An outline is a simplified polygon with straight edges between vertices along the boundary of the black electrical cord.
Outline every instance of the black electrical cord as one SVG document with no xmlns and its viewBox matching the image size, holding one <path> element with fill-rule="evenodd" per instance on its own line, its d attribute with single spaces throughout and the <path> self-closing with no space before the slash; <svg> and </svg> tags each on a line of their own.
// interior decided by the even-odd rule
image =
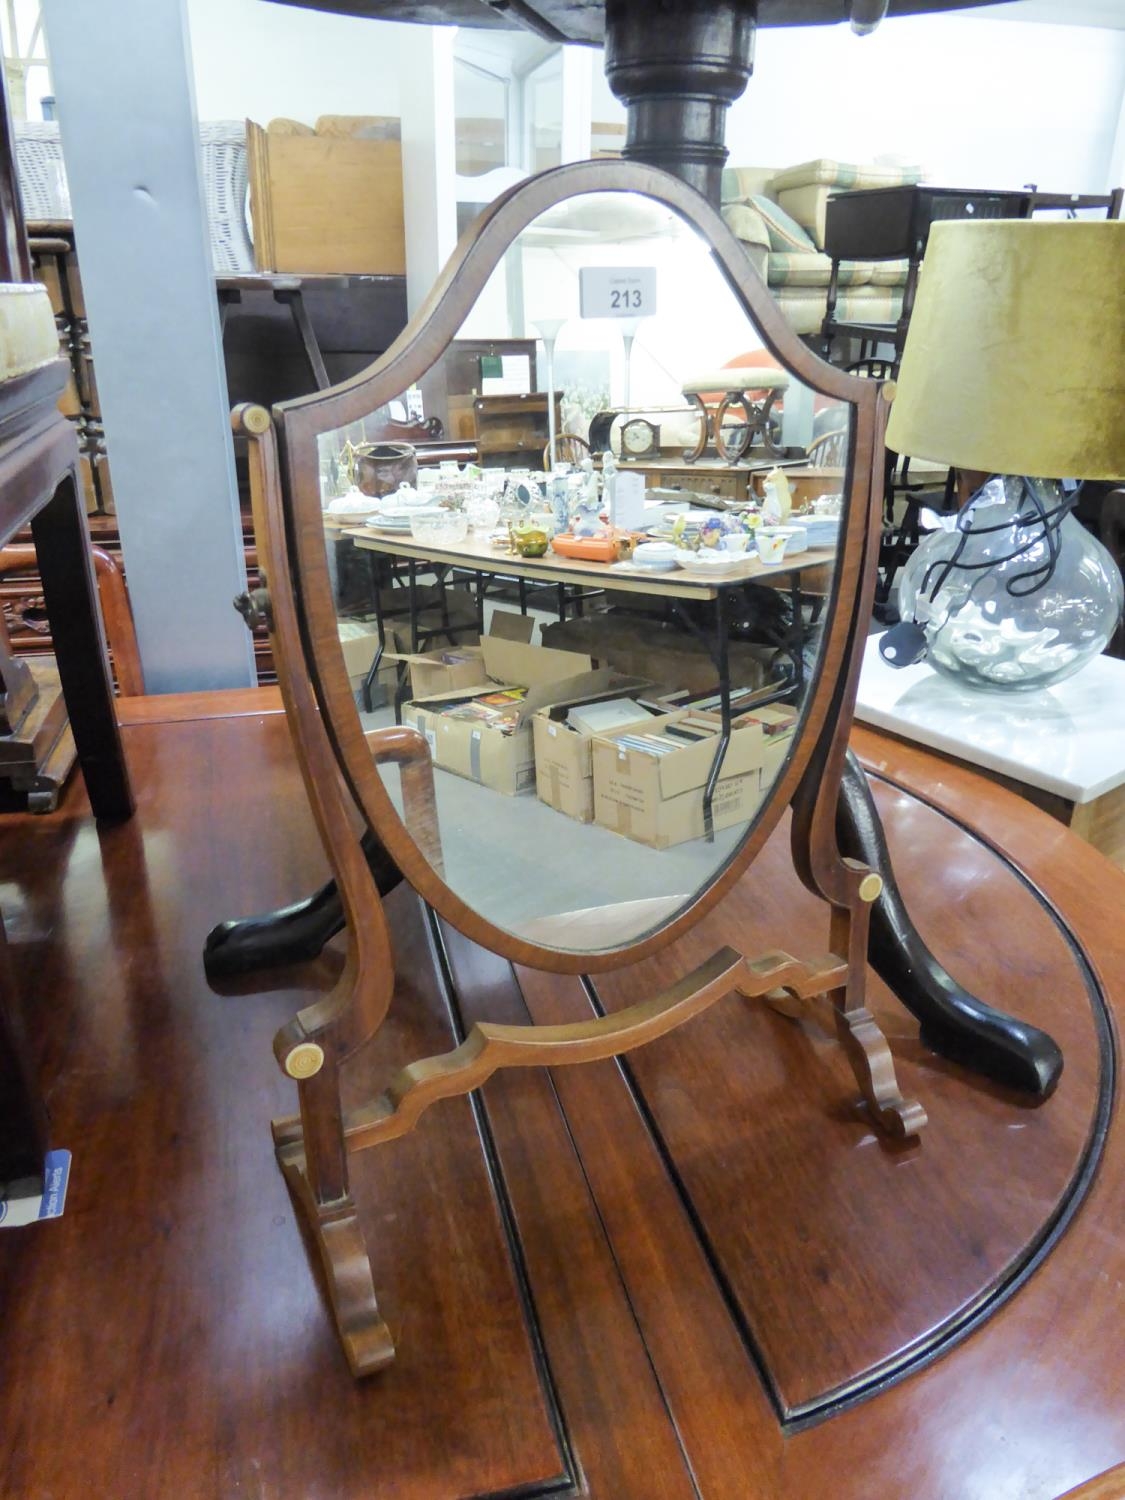
<svg viewBox="0 0 1125 1500">
<path fill-rule="evenodd" d="M 1044 561 L 1005 580 L 1005 589 L 1012 597 L 1025 598 L 1046 586 L 1055 571 L 1061 550 L 1060 527 L 1073 502 L 1073 496 L 1065 496 L 1054 506 L 1046 508 L 1032 481 L 1023 477 L 1021 503 L 1030 498 L 1032 509 L 1030 514 L 1020 513 L 1005 522 L 989 526 L 974 526 L 971 505 L 958 516 L 956 526 L 960 535 L 954 551 L 949 558 L 936 560 L 927 570 L 919 586 L 918 598 L 927 596 L 932 603 L 953 571 L 973 572 L 991 570 L 1021 557 L 1045 540 L 1048 554 Z M 960 560 L 970 537 L 986 535 L 1037 526 L 1041 528 L 1006 555 L 994 556 L 983 562 L 967 563 Z M 941 575 L 932 587 L 930 581 L 936 571 Z"/>
</svg>

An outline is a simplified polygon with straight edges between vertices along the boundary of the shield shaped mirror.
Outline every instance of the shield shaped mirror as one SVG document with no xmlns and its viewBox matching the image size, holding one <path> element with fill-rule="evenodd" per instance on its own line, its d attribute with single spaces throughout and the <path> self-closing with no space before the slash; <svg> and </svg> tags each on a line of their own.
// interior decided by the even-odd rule
<svg viewBox="0 0 1125 1500">
<path fill-rule="evenodd" d="M 834 617 L 837 589 L 853 503 L 856 406 L 839 393 L 855 387 L 751 310 L 750 289 L 769 306 L 745 261 L 657 193 L 617 190 L 552 193 L 536 180 L 542 208 L 512 195 L 474 244 L 472 230 L 427 308 L 380 365 L 333 394 L 283 409 L 283 454 L 299 538 L 301 588 L 310 616 L 331 602 L 332 630 L 315 628 L 313 675 L 348 777 L 378 836 L 429 901 L 461 926 L 472 917 L 502 952 L 617 953 L 676 923 L 764 838 L 790 795 Z M 399 724 L 413 754 L 379 755 L 380 736 Z M 306 433 L 315 440 L 315 463 L 297 453 Z"/>
</svg>

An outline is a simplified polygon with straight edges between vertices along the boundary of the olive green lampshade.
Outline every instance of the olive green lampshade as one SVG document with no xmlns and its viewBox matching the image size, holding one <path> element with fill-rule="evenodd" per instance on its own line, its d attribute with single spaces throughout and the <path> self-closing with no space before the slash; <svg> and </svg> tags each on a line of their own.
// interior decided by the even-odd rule
<svg viewBox="0 0 1125 1500">
<path fill-rule="evenodd" d="M 939 221 L 931 229 L 890 416 L 886 444 L 897 452 L 935 459 L 960 468 L 1047 478 L 1114 479 L 1125 477 L 1125 221 Z"/>
</svg>

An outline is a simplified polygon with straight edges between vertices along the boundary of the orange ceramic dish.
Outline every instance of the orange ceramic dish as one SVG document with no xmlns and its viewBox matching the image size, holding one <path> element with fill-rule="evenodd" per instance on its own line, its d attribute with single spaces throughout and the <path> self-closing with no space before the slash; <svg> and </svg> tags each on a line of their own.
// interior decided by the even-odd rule
<svg viewBox="0 0 1125 1500">
<path fill-rule="evenodd" d="M 564 556 L 587 561 L 608 563 L 616 561 L 618 556 L 618 540 L 615 536 L 576 537 L 570 534 L 560 534 L 552 538 L 551 546 L 554 551 Z"/>
</svg>

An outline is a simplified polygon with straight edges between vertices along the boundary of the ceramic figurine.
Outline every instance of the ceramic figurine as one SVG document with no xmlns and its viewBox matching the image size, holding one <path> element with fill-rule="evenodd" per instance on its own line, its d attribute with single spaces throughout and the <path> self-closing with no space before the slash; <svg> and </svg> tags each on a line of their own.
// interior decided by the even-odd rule
<svg viewBox="0 0 1125 1500">
<path fill-rule="evenodd" d="M 596 536 L 601 534 L 604 529 L 600 520 L 601 502 L 598 485 L 598 477 L 594 470 L 593 459 L 588 455 L 581 460 L 581 467 L 584 477 L 584 486 L 573 525 L 573 535 L 578 536 Z"/>
<path fill-rule="evenodd" d="M 776 486 L 771 477 L 767 476 L 763 482 L 763 500 L 761 510 L 761 520 L 764 525 L 771 526 L 779 525 L 781 521 L 781 508 L 780 501 Z"/>
<path fill-rule="evenodd" d="M 606 450 L 602 456 L 602 477 L 603 507 L 606 512 L 609 525 L 613 527 L 616 521 L 616 501 L 617 467 L 612 451 Z"/>
<path fill-rule="evenodd" d="M 766 474 L 764 481 L 766 501 L 763 505 L 763 516 L 767 524 L 781 524 L 787 521 L 792 511 L 792 497 L 788 477 L 781 469 L 775 467 Z M 767 515 L 767 507 L 772 489 L 776 517 Z"/>
<path fill-rule="evenodd" d="M 568 529 L 570 512 L 570 500 L 568 479 L 566 475 L 556 472 L 552 477 L 551 486 L 552 512 L 556 531 L 562 532 Z"/>
</svg>

